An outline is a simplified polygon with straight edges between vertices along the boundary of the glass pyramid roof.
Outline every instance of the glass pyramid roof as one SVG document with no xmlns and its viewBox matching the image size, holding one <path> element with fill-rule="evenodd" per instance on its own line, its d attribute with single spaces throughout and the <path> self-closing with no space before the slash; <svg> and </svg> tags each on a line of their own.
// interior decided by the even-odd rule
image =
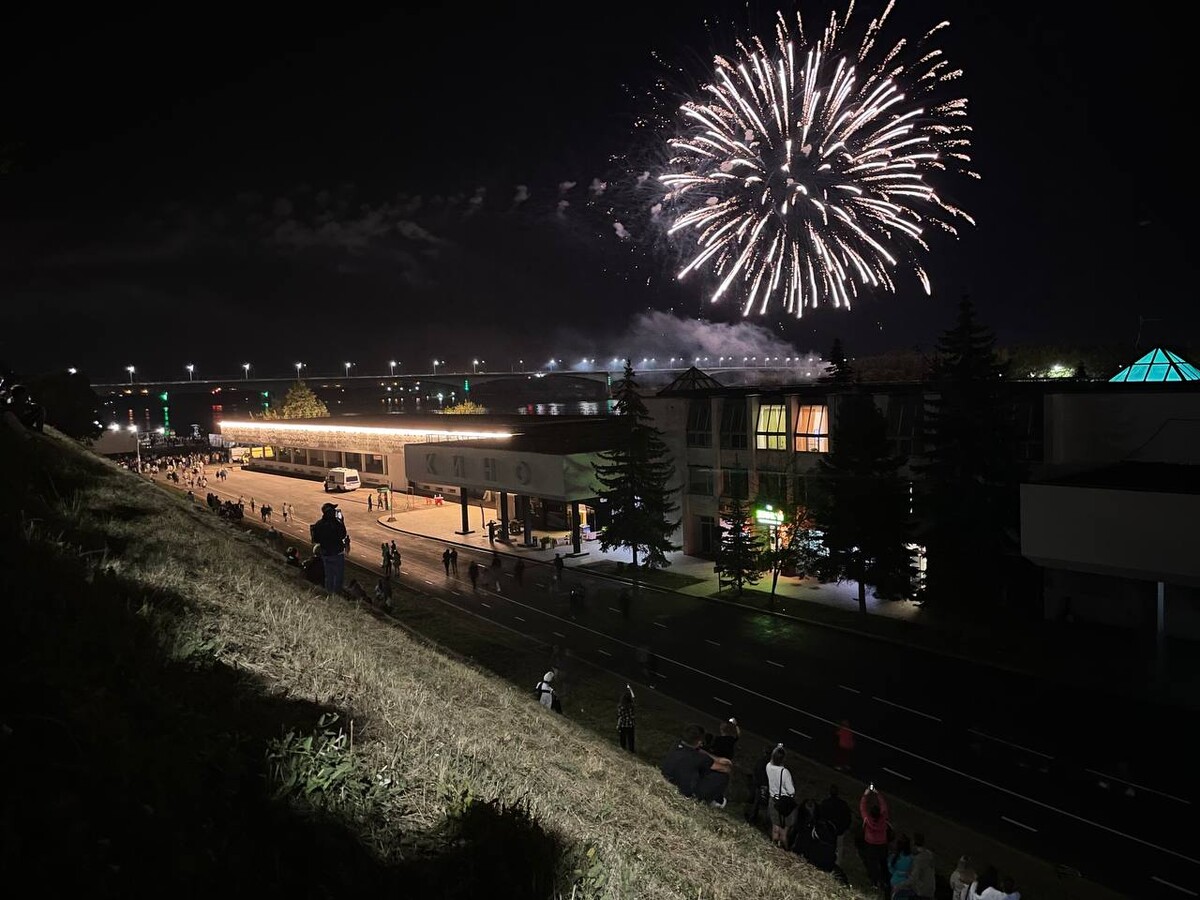
<svg viewBox="0 0 1200 900">
<path fill-rule="evenodd" d="M 1122 370 L 1110 379 L 1110 382 L 1181 382 L 1200 381 L 1200 370 L 1176 354 L 1160 348 L 1156 348 Z"/>
</svg>

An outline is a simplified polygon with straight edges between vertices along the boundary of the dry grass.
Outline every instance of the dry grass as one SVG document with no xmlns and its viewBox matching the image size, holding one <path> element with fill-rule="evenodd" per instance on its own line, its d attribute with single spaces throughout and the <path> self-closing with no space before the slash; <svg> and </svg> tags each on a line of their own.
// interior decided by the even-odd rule
<svg viewBox="0 0 1200 900">
<path fill-rule="evenodd" d="M 395 626 L 302 587 L 254 541 L 205 513 L 63 443 L 46 441 L 55 454 L 76 455 L 57 464 L 85 472 L 68 494 L 57 496 L 48 488 L 52 516 L 74 545 L 93 550 L 108 546 L 102 566 L 158 596 L 184 598 L 188 628 L 176 631 L 177 655 L 194 654 L 200 644 L 219 664 L 255 673 L 269 693 L 338 708 L 353 725 L 353 753 L 358 763 L 388 786 L 383 802 L 351 824 L 366 845 L 385 861 L 415 852 L 417 834 L 432 835 L 463 808 L 464 797 L 527 806 L 535 820 L 581 858 L 591 849 L 603 878 L 573 884 L 569 874 L 558 879 L 562 895 L 655 898 L 826 898 L 859 896 L 793 857 L 772 849 L 758 832 L 711 809 L 680 798 L 655 769 L 533 703 L 531 697 L 488 674 L 430 649 Z"/>
</svg>

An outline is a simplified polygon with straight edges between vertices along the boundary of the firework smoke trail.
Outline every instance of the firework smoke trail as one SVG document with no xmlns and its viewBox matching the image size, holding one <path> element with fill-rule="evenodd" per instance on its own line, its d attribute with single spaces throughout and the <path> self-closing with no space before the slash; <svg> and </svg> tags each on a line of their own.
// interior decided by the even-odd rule
<svg viewBox="0 0 1200 900">
<path fill-rule="evenodd" d="M 873 52 L 893 0 L 880 17 L 871 21 L 857 50 L 845 51 L 840 45 L 854 5 L 840 18 L 833 12 L 819 40 L 807 45 L 799 12 L 792 27 L 779 12 L 773 53 L 757 37 L 738 45 L 736 58 L 716 57 L 713 83 L 704 87 L 707 97 L 681 105 L 681 132 L 669 141 L 672 157 L 661 179 L 671 217 L 670 233 L 694 234 L 696 253 L 677 275 L 681 279 L 700 268 L 711 268 L 719 280 L 711 301 L 740 294 L 744 314 L 765 313 L 774 300 L 795 316 L 822 303 L 848 308 L 860 290 L 895 290 L 893 273 L 908 264 L 928 294 L 930 279 L 914 258 L 928 247 L 924 235 L 930 224 L 957 235 L 953 219 L 974 220 L 939 197 L 927 178 L 935 172 L 962 171 L 971 176 L 965 98 L 937 99 L 948 83 L 961 75 L 930 42 L 946 22 L 940 23 L 911 46 L 902 39 L 883 55 Z"/>
</svg>

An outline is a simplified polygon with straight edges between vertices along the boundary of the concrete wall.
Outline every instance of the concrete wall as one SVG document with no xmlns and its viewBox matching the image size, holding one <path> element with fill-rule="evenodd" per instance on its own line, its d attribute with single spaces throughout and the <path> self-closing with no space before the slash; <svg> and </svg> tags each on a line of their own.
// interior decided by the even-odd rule
<svg viewBox="0 0 1200 900">
<path fill-rule="evenodd" d="M 1131 388 L 1106 394 L 1078 393 L 1048 394 L 1045 398 L 1045 465 L 1086 468 L 1130 459 L 1149 462 L 1194 463 L 1200 461 L 1200 391 L 1173 390 L 1160 392 L 1150 388 L 1143 394 Z"/>
<path fill-rule="evenodd" d="M 1044 484 L 1021 485 L 1021 530 L 1022 554 L 1039 565 L 1130 578 L 1200 585 L 1200 553 L 1196 552 L 1195 531 L 1200 518 L 1200 495 L 1129 491 Z"/>
</svg>

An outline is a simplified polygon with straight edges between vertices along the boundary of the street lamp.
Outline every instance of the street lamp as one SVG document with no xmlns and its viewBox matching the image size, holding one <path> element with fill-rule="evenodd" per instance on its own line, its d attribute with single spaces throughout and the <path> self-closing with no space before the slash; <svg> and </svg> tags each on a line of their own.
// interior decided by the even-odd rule
<svg viewBox="0 0 1200 900">
<path fill-rule="evenodd" d="M 295 362 L 294 365 L 297 372 L 297 377 L 298 381 L 300 380 L 301 370 L 304 364 L 301 362 Z"/>
<path fill-rule="evenodd" d="M 439 360 L 435 359 L 433 361 L 433 374 L 436 375 L 437 373 L 437 368 L 439 364 Z"/>
<path fill-rule="evenodd" d="M 350 362 L 345 362 L 344 365 L 346 371 L 346 375 L 348 378 L 352 363 Z"/>
<path fill-rule="evenodd" d="M 394 373 L 396 365 L 397 365 L 396 361 L 390 361 L 389 364 L 391 373 L 391 377 L 394 377 Z"/>
<path fill-rule="evenodd" d="M 69 367 L 67 372 L 71 375 L 73 375 L 77 374 L 77 368 L 73 367 Z"/>
<path fill-rule="evenodd" d="M 243 364 L 244 374 L 244 379 L 248 381 L 248 374 L 251 364 L 247 362 Z"/>
<path fill-rule="evenodd" d="M 135 445 L 137 464 L 137 471 L 141 473 L 140 458 L 140 438 L 137 432 L 137 426 L 133 424 L 128 426 L 128 430 L 135 435 Z M 132 370 L 132 366 L 128 368 Z"/>
<path fill-rule="evenodd" d="M 193 380 L 194 366 L 193 364 L 187 364 L 185 367 L 189 374 L 189 381 Z"/>
<path fill-rule="evenodd" d="M 126 371 L 129 373 L 130 383 L 131 385 L 133 382 L 133 376 L 135 371 L 135 367 L 131 365 L 126 367 Z"/>
<path fill-rule="evenodd" d="M 477 373 L 478 369 L 478 366 L 480 362 L 478 359 L 473 359 L 472 363 L 473 367 L 473 373 Z"/>
</svg>

